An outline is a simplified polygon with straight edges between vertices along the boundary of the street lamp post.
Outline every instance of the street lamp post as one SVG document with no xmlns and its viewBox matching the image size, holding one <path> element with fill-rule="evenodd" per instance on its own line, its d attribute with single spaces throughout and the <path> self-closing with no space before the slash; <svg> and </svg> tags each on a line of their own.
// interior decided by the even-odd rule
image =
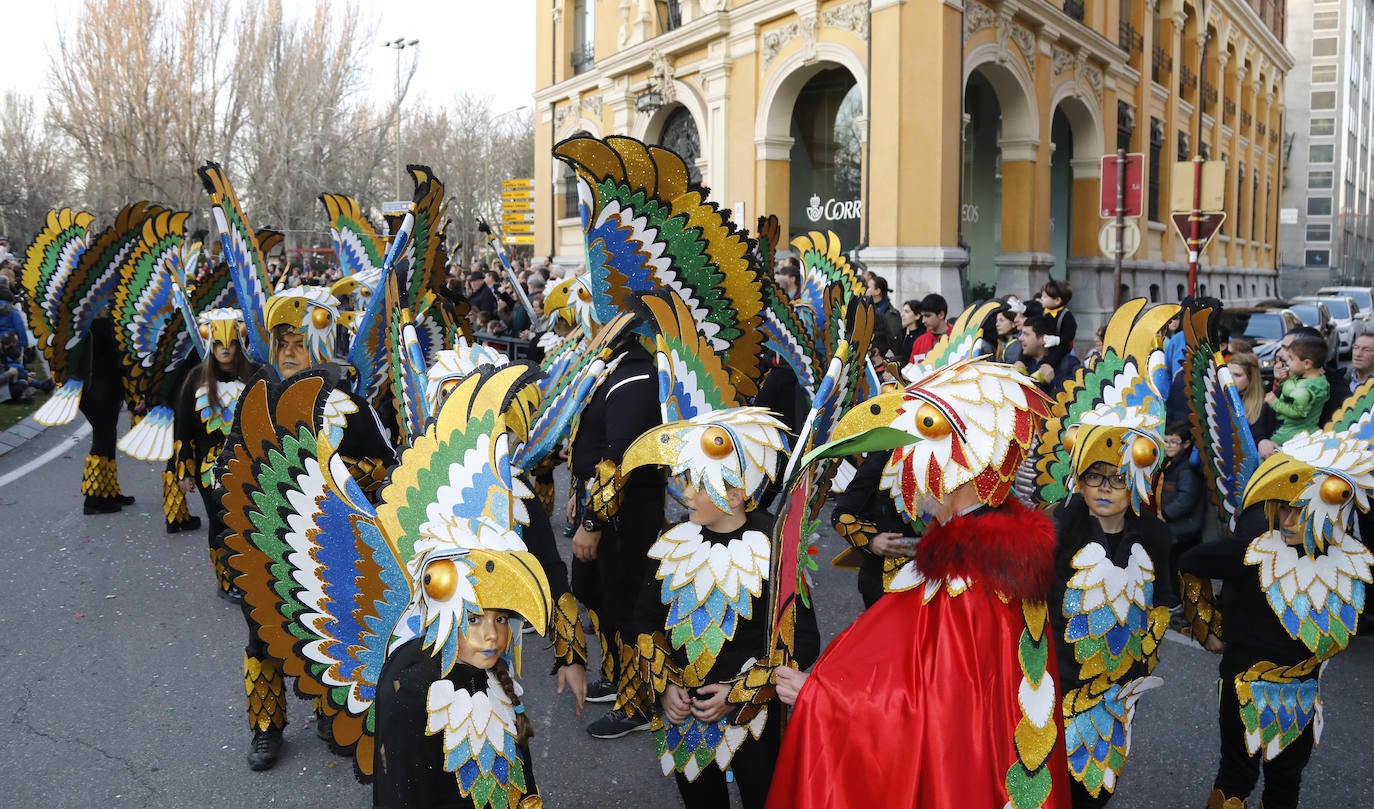
<svg viewBox="0 0 1374 809">
<path fill-rule="evenodd" d="M 505 118 L 512 116 L 530 109 L 530 105 L 524 105 L 499 114 L 491 118 L 488 123 L 488 135 L 485 145 L 488 150 L 493 150 L 496 145 L 495 141 L 500 131 L 497 122 Z M 483 162 L 484 194 L 492 192 L 490 172 L 494 161 L 494 154 L 489 153 Z M 497 212 L 491 211 L 490 207 L 491 197 L 481 200 L 482 213 L 493 221 L 499 221 L 499 217 L 495 214 L 500 211 L 500 204 L 497 205 Z"/>
<path fill-rule="evenodd" d="M 401 105 L 403 98 L 403 89 L 401 79 L 401 65 L 402 51 L 409 47 L 418 45 L 419 39 L 407 40 L 403 37 L 383 43 L 384 47 L 393 48 L 396 52 L 396 95 L 395 116 L 396 138 L 395 171 L 395 200 L 402 200 L 401 193 Z"/>
</svg>

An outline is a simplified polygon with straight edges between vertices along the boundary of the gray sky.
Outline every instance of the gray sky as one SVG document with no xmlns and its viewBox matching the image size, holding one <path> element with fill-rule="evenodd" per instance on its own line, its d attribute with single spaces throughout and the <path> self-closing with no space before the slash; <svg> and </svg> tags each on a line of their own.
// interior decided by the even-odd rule
<svg viewBox="0 0 1374 809">
<path fill-rule="evenodd" d="M 500 113 L 533 103 L 534 71 L 534 0 L 358 0 L 365 28 L 370 26 L 375 43 L 369 63 L 371 96 L 382 104 L 395 97 L 396 52 L 381 45 L 396 38 L 419 39 L 417 69 L 410 98 L 442 103 L 458 93 L 467 92 L 491 97 L 493 111 Z M 80 9 L 83 0 L 25 0 L 21 2 L 5 2 L 6 62 L 2 89 L 17 89 L 44 105 L 46 72 L 60 25 L 65 27 Z M 283 0 L 289 14 L 313 8 L 313 0 Z"/>
</svg>

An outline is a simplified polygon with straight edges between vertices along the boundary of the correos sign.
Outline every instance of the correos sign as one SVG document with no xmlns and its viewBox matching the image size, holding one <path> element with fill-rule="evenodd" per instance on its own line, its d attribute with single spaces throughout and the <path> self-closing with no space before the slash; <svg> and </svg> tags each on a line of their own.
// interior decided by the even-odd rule
<svg viewBox="0 0 1374 809">
<path fill-rule="evenodd" d="M 823 204 L 819 195 L 813 194 L 806 212 L 811 222 L 830 221 L 856 219 L 861 218 L 862 200 L 837 200 L 833 198 L 826 200 Z"/>
</svg>

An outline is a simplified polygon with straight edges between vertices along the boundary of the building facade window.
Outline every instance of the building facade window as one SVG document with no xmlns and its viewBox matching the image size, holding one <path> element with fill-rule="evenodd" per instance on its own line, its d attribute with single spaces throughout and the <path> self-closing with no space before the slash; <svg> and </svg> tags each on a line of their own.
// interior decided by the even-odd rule
<svg viewBox="0 0 1374 809">
<path fill-rule="evenodd" d="M 1315 136 L 1333 136 L 1335 128 L 1335 118 L 1312 118 L 1310 124 L 1310 135 Z"/>
<path fill-rule="evenodd" d="M 1332 201 L 1331 197 L 1310 197 L 1307 201 L 1307 211 L 1308 215 L 1317 216 L 1330 216 L 1332 209 Z"/>
<path fill-rule="evenodd" d="M 818 228 L 830 229 L 846 244 L 858 244 L 862 217 L 861 162 L 862 152 L 855 122 L 863 115 L 861 90 L 852 74 L 844 67 L 821 71 L 807 82 L 799 94 L 793 110 L 791 133 L 793 140 L 790 161 L 790 238 Z"/>
<path fill-rule="evenodd" d="M 1339 19 L 1339 15 L 1337 11 L 1325 11 L 1313 13 L 1313 30 L 1334 30 L 1338 28 Z"/>
<path fill-rule="evenodd" d="M 1329 189 L 1333 187 L 1333 171 L 1310 171 L 1308 177 L 1308 188 L 1313 189 Z"/>
<path fill-rule="evenodd" d="M 1307 242 L 1330 242 L 1330 224 L 1308 224 L 1306 227 L 1306 233 L 1305 237 Z"/>
<path fill-rule="evenodd" d="M 1311 94 L 1311 106 L 1313 110 L 1334 110 L 1336 102 L 1336 95 L 1335 91 L 1318 91 Z"/>
<path fill-rule="evenodd" d="M 595 0 L 573 0 L 573 48 L 571 56 L 571 62 L 574 74 L 580 74 L 591 69 L 594 63 L 594 45 L 595 23 L 594 18 Z"/>
<path fill-rule="evenodd" d="M 688 110 L 684 107 L 679 106 L 670 113 L 664 124 L 658 144 L 680 155 L 686 164 L 690 183 L 701 186 L 702 178 L 697 162 L 701 154 L 701 146 L 697 124 Z"/>
<path fill-rule="evenodd" d="M 1313 144 L 1309 146 L 1309 163 L 1329 163 L 1333 162 L 1334 156 L 1334 145 L 1330 144 Z"/>
<path fill-rule="evenodd" d="M 1334 37 L 1324 37 L 1312 39 L 1312 53 L 1314 57 L 1332 57 L 1337 55 L 1338 49 L 1338 39 Z"/>
<path fill-rule="evenodd" d="M 1307 267 L 1318 268 L 1322 268 L 1329 267 L 1330 250 L 1309 250 L 1305 251 L 1305 263 Z"/>
<path fill-rule="evenodd" d="M 1312 83 L 1334 83 L 1337 79 L 1337 69 L 1336 65 L 1314 65 L 1311 70 Z"/>
<path fill-rule="evenodd" d="M 1162 148 L 1164 144 L 1164 131 L 1163 122 L 1156 118 L 1151 118 L 1151 131 L 1149 161 L 1149 195 L 1147 211 L 1149 221 L 1160 221 L 1159 214 L 1159 204 Z"/>
</svg>

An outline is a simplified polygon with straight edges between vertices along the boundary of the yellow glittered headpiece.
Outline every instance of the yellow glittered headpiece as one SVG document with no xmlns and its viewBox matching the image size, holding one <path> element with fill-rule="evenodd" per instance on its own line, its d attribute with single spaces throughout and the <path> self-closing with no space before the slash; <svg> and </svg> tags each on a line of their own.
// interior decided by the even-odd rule
<svg viewBox="0 0 1374 809">
<path fill-rule="evenodd" d="M 339 310 L 339 300 L 322 287 L 303 286 L 273 295 L 266 303 L 265 316 L 267 330 L 274 335 L 277 326 L 287 326 L 305 336 L 312 363 L 317 364 L 331 361 L 334 355 L 336 326 L 341 323 L 347 325 L 349 319 L 344 319 Z M 275 335 L 273 341 L 273 353 L 275 358 Z"/>
<path fill-rule="evenodd" d="M 1374 488 L 1374 450 L 1366 439 L 1323 432 L 1315 432 L 1296 436 L 1283 444 L 1278 451 L 1262 462 L 1249 479 L 1243 493 L 1243 509 L 1268 500 L 1301 509 L 1304 529 L 1304 547 L 1309 555 L 1316 555 L 1339 534 L 1346 535 L 1352 531 L 1357 510 L 1368 511 L 1370 493 Z"/>
<path fill-rule="evenodd" d="M 201 313 L 197 318 L 200 333 L 208 348 L 213 348 L 215 342 L 228 346 L 237 342 L 241 348 L 246 335 L 246 327 L 240 309 L 216 308 Z"/>
<path fill-rule="evenodd" d="M 1133 510 L 1139 514 L 1143 506 L 1153 500 L 1155 476 L 1162 462 L 1162 423 L 1157 416 L 1141 408 L 1116 405 L 1103 406 L 1084 414 L 1078 426 L 1070 428 L 1065 437 L 1065 443 L 1070 445 L 1071 463 L 1075 478 L 1067 488 L 1070 493 L 1076 488 L 1076 479 L 1096 463 L 1105 463 L 1126 477 L 1131 493 Z"/>
</svg>

